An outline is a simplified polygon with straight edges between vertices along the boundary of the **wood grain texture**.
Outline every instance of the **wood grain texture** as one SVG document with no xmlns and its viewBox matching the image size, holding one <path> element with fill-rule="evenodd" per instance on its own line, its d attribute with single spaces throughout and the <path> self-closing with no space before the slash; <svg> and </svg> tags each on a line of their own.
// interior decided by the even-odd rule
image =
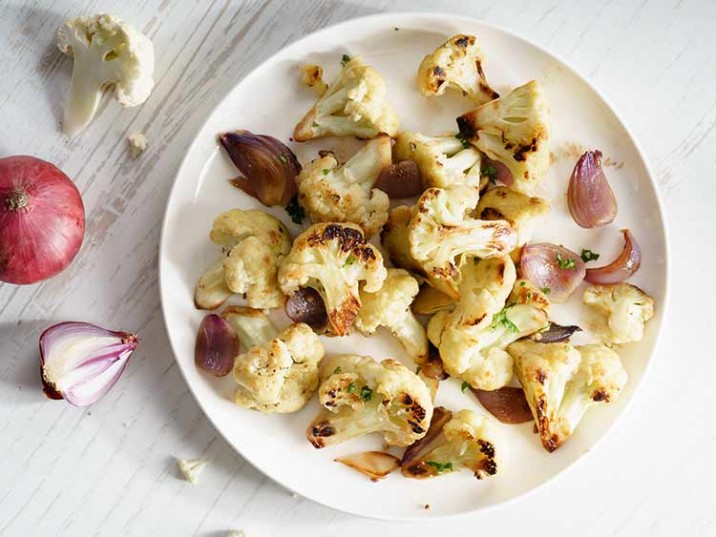
<svg viewBox="0 0 716 537">
<path fill-rule="evenodd" d="M 716 258 L 712 240 L 716 231 L 716 160 L 716 47 L 712 34 L 716 3 L 707 0 L 541 1 L 431 1 L 427 0 L 216 2 L 153 0 L 134 2 L 56 0 L 0 3 L 0 155 L 33 154 L 54 162 L 76 181 L 86 202 L 88 231 L 82 251 L 70 269 L 47 283 L 28 287 L 0 286 L 0 536 L 90 535 L 185 535 L 220 536 L 230 529 L 244 529 L 255 536 L 286 535 L 473 535 L 477 533 L 574 535 L 716 535 L 716 511 L 711 484 L 716 480 L 716 428 L 714 419 L 716 362 L 705 339 L 716 326 L 709 307 L 715 297 L 707 278 Z M 661 347 L 649 378 L 624 418 L 585 461 L 550 485 L 511 506 L 475 516 L 416 527 L 375 522 L 347 516 L 292 496 L 262 476 L 228 447 L 203 416 L 173 362 L 160 310 L 156 266 L 160 224 L 171 183 L 185 150 L 209 111 L 241 77 L 288 43 L 320 27 L 360 15 L 391 10 L 441 11 L 475 16 L 510 29 L 551 50 L 586 75 L 608 97 L 636 135 L 655 171 L 666 205 L 672 260 L 672 302 Z M 82 135 L 70 141 L 58 131 L 72 64 L 53 47 L 54 32 L 64 18 L 104 11 L 115 13 L 145 31 L 155 43 L 157 88 L 142 107 L 125 110 L 107 100 L 100 115 Z M 36 340 L 43 327 L 69 318 L 140 332 L 142 342 L 123 378 L 103 400 L 88 412 L 40 396 Z M 197 487 L 177 479 L 173 456 L 213 458 Z M 134 131 L 145 132 L 151 146 L 138 161 L 129 160 L 125 136 Z"/>
</svg>

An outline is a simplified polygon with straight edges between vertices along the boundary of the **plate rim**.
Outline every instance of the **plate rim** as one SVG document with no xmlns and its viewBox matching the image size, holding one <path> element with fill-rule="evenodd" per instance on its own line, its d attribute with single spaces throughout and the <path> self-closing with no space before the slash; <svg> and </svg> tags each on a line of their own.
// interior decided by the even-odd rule
<svg viewBox="0 0 716 537">
<path fill-rule="evenodd" d="M 204 415 L 227 444 L 255 469 L 281 487 L 311 501 L 337 511 L 366 519 L 407 523 L 429 520 L 435 521 L 462 518 L 488 513 L 505 508 L 515 502 L 524 500 L 576 467 L 603 445 L 605 439 L 630 410 L 650 374 L 659 353 L 663 332 L 668 320 L 671 291 L 671 267 L 670 240 L 663 198 L 655 174 L 638 140 L 611 100 L 584 74 L 551 50 L 512 30 L 476 17 L 442 12 L 414 11 L 376 13 L 347 19 L 319 28 L 300 37 L 269 56 L 236 81 L 211 109 L 189 144 L 174 175 L 162 218 L 158 252 L 158 272 L 160 303 L 164 325 L 174 360 L 189 391 Z M 191 387 L 177 353 L 170 330 L 164 297 L 166 290 L 163 280 L 165 249 L 170 205 L 176 191 L 179 177 L 208 123 L 215 113 L 226 101 L 237 86 L 283 54 L 320 34 L 334 31 L 342 26 L 349 26 L 358 22 L 363 23 L 393 21 L 404 18 L 435 18 L 454 23 L 477 24 L 508 36 L 532 47 L 546 55 L 589 87 L 608 108 L 631 142 L 645 170 L 654 192 L 664 246 L 664 280 L 661 321 L 641 377 L 636 380 L 631 397 L 627 400 L 618 416 L 608 424 L 603 433 L 588 450 L 572 462 L 529 490 L 495 504 L 457 513 L 421 513 L 413 517 L 366 513 L 335 505 L 300 494 L 283 483 L 278 476 L 247 457 L 224 434 Z"/>
</svg>

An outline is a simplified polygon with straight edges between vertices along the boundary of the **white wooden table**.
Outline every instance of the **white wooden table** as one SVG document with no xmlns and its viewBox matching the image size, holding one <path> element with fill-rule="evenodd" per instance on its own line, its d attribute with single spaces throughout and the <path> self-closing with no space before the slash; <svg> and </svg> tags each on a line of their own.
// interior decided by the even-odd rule
<svg viewBox="0 0 716 537">
<path fill-rule="evenodd" d="M 716 535 L 716 417 L 716 357 L 706 341 L 716 329 L 713 311 L 716 216 L 716 43 L 713 38 L 716 3 L 710 0 L 528 1 L 314 1 L 226 2 L 155 0 L 139 2 L 47 0 L 21 2 L 0 0 L 0 155 L 32 154 L 54 162 L 77 182 L 86 203 L 88 231 L 82 251 L 70 269 L 44 284 L 22 287 L 0 284 L 0 536 L 90 535 L 221 536 L 230 529 L 245 529 L 251 536 L 288 535 L 501 535 Z M 224 443 L 199 409 L 185 385 L 171 355 L 159 305 L 157 270 L 159 227 L 172 179 L 187 147 L 207 113 L 241 77 L 287 43 L 328 24 L 369 13 L 393 10 L 434 10 L 475 16 L 518 32 L 553 51 L 590 78 L 608 96 L 641 143 L 654 168 L 666 205 L 671 247 L 671 308 L 654 369 L 625 417 L 584 461 L 543 489 L 504 508 L 474 516 L 418 526 L 382 523 L 346 516 L 290 494 L 261 475 Z M 150 35 L 156 48 L 156 88 L 145 106 L 125 111 L 111 102 L 83 135 L 69 141 L 58 129 L 72 64 L 53 47 L 54 32 L 65 17 L 111 11 Z M 103 400 L 86 411 L 43 399 L 39 387 L 37 337 L 43 328 L 58 321 L 79 319 L 138 332 L 143 340 L 122 379 Z M 201 455 L 214 459 L 196 487 L 178 479 L 173 456 L 193 457 Z M 146 133 L 151 145 L 139 161 L 130 161 L 124 136 L 136 130 Z"/>
</svg>

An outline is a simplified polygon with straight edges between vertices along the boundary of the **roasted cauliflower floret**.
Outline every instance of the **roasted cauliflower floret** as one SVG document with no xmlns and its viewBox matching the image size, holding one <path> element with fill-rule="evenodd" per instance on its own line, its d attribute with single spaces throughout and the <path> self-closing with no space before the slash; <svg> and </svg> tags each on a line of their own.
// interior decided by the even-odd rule
<svg viewBox="0 0 716 537">
<path fill-rule="evenodd" d="M 321 366 L 321 383 L 319 389 L 319 401 L 324 408 L 307 429 L 307 439 L 317 448 L 340 443 L 355 437 L 374 432 L 380 432 L 389 446 L 406 446 L 423 437 L 426 433 L 432 417 L 433 407 L 428 387 L 417 375 L 395 360 L 387 359 L 380 362 L 365 356 L 343 355 L 327 358 Z"/>
<path fill-rule="evenodd" d="M 318 386 L 318 377 L 319 363 L 324 354 L 323 346 L 318 338 L 308 325 L 301 323 L 293 324 L 279 334 L 263 311 L 230 306 L 222 315 L 235 329 L 246 352 L 236 357 L 233 371 L 238 387 L 234 396 L 234 401 L 241 406 L 265 413 L 290 413 L 300 410 L 310 398 Z"/>
<path fill-rule="evenodd" d="M 602 345 L 589 345 L 574 347 L 567 343 L 554 343 L 546 344 L 522 340 L 509 345 L 508 350 L 515 360 L 515 373 L 523 388 L 537 426 L 543 446 L 547 451 L 552 452 L 563 444 L 573 433 L 584 414 L 591 406 L 612 401 L 618 397 L 626 384 L 628 377 L 619 357 L 614 351 Z"/>
<path fill-rule="evenodd" d="M 328 86 L 323 79 L 323 70 L 321 66 L 313 64 L 306 64 L 301 66 L 300 71 L 301 75 L 300 80 L 301 84 L 314 90 L 319 97 L 323 95 L 327 90 Z"/>
<path fill-rule="evenodd" d="M 401 344 L 414 361 L 421 363 L 427 359 L 428 351 L 428 343 L 424 328 L 411 312 L 410 305 L 420 289 L 417 280 L 403 269 L 389 268 L 387 272 L 387 276 L 381 289 L 374 293 L 369 293 L 362 290 L 360 294 L 362 305 L 355 320 L 355 327 L 366 336 L 374 334 L 379 326 L 384 326 L 399 340 Z"/>
<path fill-rule="evenodd" d="M 459 34 L 452 37 L 432 53 L 423 59 L 418 69 L 418 87 L 421 94 L 426 97 L 440 95 L 449 87 L 459 90 L 477 104 L 481 105 L 500 96 L 488 85 L 482 68 L 483 56 L 475 36 Z"/>
<path fill-rule="evenodd" d="M 329 321 L 328 336 L 342 336 L 348 333 L 361 305 L 359 293 L 359 282 L 364 282 L 363 290 L 367 292 L 375 292 L 380 289 L 386 276 L 386 272 L 381 254 L 377 248 L 366 242 L 360 227 L 354 224 L 321 223 L 313 225 L 296 238 L 289 254 L 282 260 L 278 273 L 278 279 L 282 291 L 290 296 L 300 288 L 309 287 L 317 291 L 321 296 L 325 305 Z"/>
<path fill-rule="evenodd" d="M 587 288 L 583 296 L 584 303 L 594 309 L 600 316 L 599 321 L 595 327 L 595 331 L 599 337 L 605 341 L 616 344 L 640 341 L 643 337 L 646 322 L 654 316 L 654 302 L 652 298 L 639 288 L 631 284 L 625 283 L 607 285 L 593 285 Z"/>
<path fill-rule="evenodd" d="M 387 254 L 391 262 L 395 265 L 421 277 L 427 276 L 420 265 L 411 254 L 408 239 L 408 231 L 411 220 L 414 214 L 414 207 L 401 205 L 391 210 L 388 219 L 381 232 L 381 243 Z"/>
<path fill-rule="evenodd" d="M 477 205 L 479 194 L 476 188 L 461 186 L 448 189 L 431 188 L 425 191 L 419 200 L 408 228 L 408 240 L 411 254 L 431 280 L 433 286 L 454 299 L 458 298 L 459 269 L 463 258 L 468 255 L 485 258 L 505 255 L 515 248 L 517 241 L 517 234 L 506 221 L 485 221 L 473 219 L 466 215 Z"/>
<path fill-rule="evenodd" d="M 214 309 L 218 307 L 234 293 L 245 293 L 248 305 L 254 308 L 273 308 L 281 305 L 282 297 L 277 280 L 278 265 L 281 258 L 289 252 L 291 244 L 288 230 L 279 220 L 259 210 L 246 210 L 234 209 L 220 214 L 215 218 L 210 235 L 211 241 L 222 247 L 223 259 L 205 271 L 197 283 L 195 290 L 195 303 L 199 309 Z"/>
<path fill-rule="evenodd" d="M 296 179 L 300 203 L 307 211 L 312 222 L 350 222 L 360 225 L 368 238 L 379 231 L 388 219 L 389 199 L 386 193 L 374 187 L 382 168 L 391 165 L 391 142 L 389 136 L 381 135 L 371 140 L 342 166 L 339 166 L 335 156 L 329 153 L 313 161 L 304 167 Z"/>
<path fill-rule="evenodd" d="M 536 81 L 532 81 L 515 89 L 507 95 L 483 105 L 461 116 L 457 120 L 461 134 L 492 160 L 504 164 L 512 175 L 512 184 L 508 186 L 520 192 L 528 194 L 532 192 L 535 186 L 544 176 L 549 165 L 549 110 L 540 85 Z"/>
<path fill-rule="evenodd" d="M 432 136 L 411 132 L 401 132 L 397 138 L 393 152 L 397 161 L 414 160 L 419 168 L 424 188 L 436 187 L 445 188 L 457 185 L 471 186 L 476 188 L 481 186 L 481 160 L 480 153 L 471 145 L 465 143 L 454 135 Z"/>
<path fill-rule="evenodd" d="M 395 136 L 399 128 L 399 119 L 391 105 L 386 100 L 386 85 L 379 73 L 372 67 L 364 63 L 361 58 L 357 57 L 347 62 L 337 78 L 296 126 L 293 135 L 294 140 L 298 142 L 329 136 L 356 136 L 362 138 L 371 138 L 381 133 Z"/>
<path fill-rule="evenodd" d="M 536 219 L 549 211 L 550 205 L 548 201 L 538 197 L 532 197 L 512 190 L 506 187 L 499 186 L 489 190 L 480 198 L 476 212 L 479 219 L 486 220 L 506 220 L 518 234 L 518 246 L 522 246 L 530 240 L 534 224 Z"/>
<path fill-rule="evenodd" d="M 491 477 L 497 474 L 501 466 L 495 445 L 497 430 L 493 421 L 486 416 L 473 411 L 464 409 L 454 414 L 444 426 L 440 435 L 430 442 L 423 453 L 403 466 L 401 470 L 404 476 L 415 478 L 429 478 L 464 469 L 472 471 L 477 479 Z"/>
<path fill-rule="evenodd" d="M 515 281 L 515 269 L 510 257 L 500 258 L 480 260 L 476 265 L 469 263 L 463 268 L 464 276 L 460 288 L 460 298 L 453 312 L 442 311 L 433 316 L 428 325 L 428 334 L 431 342 L 439 348 L 445 370 L 452 376 L 461 378 L 475 389 L 494 390 L 509 384 L 513 375 L 513 359 L 505 349 L 512 342 L 545 328 L 548 324 L 550 305 L 546 297 L 541 291 L 525 280 Z"/>
</svg>

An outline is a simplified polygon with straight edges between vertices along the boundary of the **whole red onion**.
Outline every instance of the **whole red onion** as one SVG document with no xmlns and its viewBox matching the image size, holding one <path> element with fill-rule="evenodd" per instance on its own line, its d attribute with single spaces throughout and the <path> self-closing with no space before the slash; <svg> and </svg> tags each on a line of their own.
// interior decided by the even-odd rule
<svg viewBox="0 0 716 537">
<path fill-rule="evenodd" d="M 84 235 L 84 208 L 80 193 L 72 181 L 60 170 L 50 163 L 31 156 L 14 156 L 0 159 L 0 281 L 17 284 L 30 284 L 52 277 L 67 267 L 79 251 Z"/>
</svg>

